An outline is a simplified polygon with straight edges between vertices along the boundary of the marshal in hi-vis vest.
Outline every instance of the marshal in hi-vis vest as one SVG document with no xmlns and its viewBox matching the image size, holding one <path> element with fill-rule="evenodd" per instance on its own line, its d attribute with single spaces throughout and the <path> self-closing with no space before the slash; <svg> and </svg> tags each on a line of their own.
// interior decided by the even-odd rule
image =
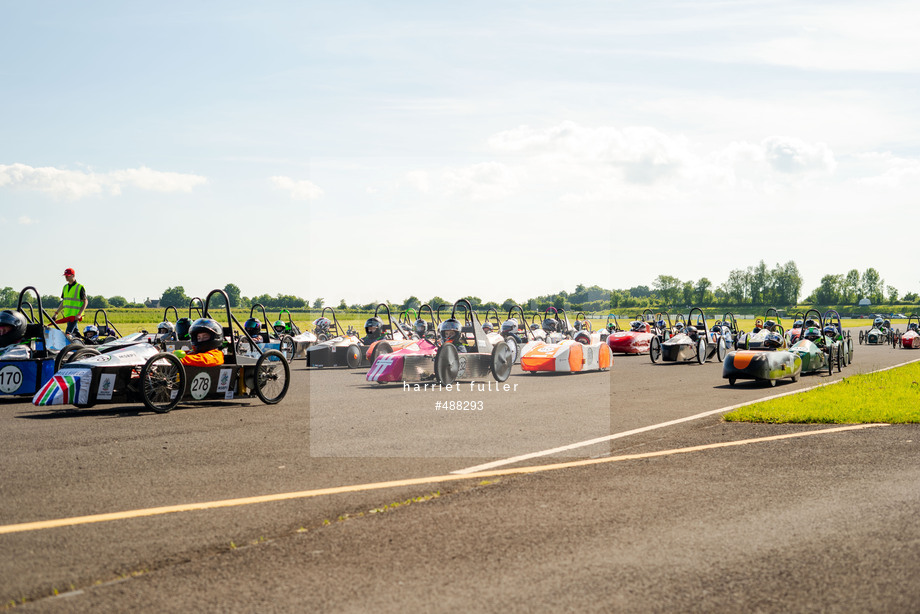
<svg viewBox="0 0 920 614">
<path fill-rule="evenodd" d="M 65 284 L 62 292 L 63 302 L 63 306 L 62 313 L 64 317 L 75 316 L 79 316 L 83 302 L 80 298 L 81 291 L 83 288 L 82 284 L 76 283 L 72 286 L 69 284 Z"/>
</svg>

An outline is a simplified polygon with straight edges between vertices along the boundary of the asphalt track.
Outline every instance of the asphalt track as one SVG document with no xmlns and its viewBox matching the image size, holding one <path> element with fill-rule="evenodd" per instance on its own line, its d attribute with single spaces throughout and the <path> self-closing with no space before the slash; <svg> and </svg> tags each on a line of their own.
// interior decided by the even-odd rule
<svg viewBox="0 0 920 614">
<path fill-rule="evenodd" d="M 366 385 L 362 369 L 309 372 L 295 362 L 289 397 L 276 407 L 244 402 L 185 406 L 161 416 L 134 407 L 102 406 L 87 411 L 51 412 L 22 403 L 0 402 L 3 480 L 0 484 L 0 599 L 26 611 L 304 611 L 388 611 L 412 606 L 429 610 L 824 611 L 917 611 L 920 607 L 920 525 L 914 520 L 920 499 L 917 426 L 886 426 L 828 432 L 828 425 L 778 426 L 721 423 L 718 414 L 496 467 L 495 472 L 589 459 L 599 462 L 528 475 L 463 476 L 450 472 L 675 420 L 841 378 L 814 375 L 773 388 L 750 384 L 727 387 L 716 364 L 651 365 L 647 357 L 616 357 L 611 372 L 564 376 L 529 376 L 514 368 L 509 391 L 417 391 Z M 857 346 L 856 360 L 842 375 L 876 370 L 920 356 L 885 346 Z M 64 521 L 60 527 L 20 530 L 23 523 L 136 511 L 102 522 Z M 195 510 L 195 504 L 278 494 L 280 500 Z M 434 409 L 437 402 L 482 402 L 482 409 Z M 152 514 L 149 509 L 185 505 L 191 510 Z"/>
</svg>

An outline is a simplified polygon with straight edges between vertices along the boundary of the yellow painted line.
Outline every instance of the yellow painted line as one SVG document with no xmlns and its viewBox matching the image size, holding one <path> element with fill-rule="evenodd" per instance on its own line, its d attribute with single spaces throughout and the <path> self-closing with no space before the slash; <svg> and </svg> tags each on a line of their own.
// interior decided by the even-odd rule
<svg viewBox="0 0 920 614">
<path fill-rule="evenodd" d="M 0 526 L 0 534 L 8 534 L 160 515 L 183 512 L 196 511 L 316 497 L 329 495 L 370 491 L 418 485 L 534 473 L 632 460 L 644 459 L 803 437 L 843 432 L 888 425 L 882 424 L 861 424 L 819 430 L 719 443 L 653 452 L 582 460 L 457 475 L 453 474 L 318 489 L 269 495 L 158 507 Z"/>
</svg>

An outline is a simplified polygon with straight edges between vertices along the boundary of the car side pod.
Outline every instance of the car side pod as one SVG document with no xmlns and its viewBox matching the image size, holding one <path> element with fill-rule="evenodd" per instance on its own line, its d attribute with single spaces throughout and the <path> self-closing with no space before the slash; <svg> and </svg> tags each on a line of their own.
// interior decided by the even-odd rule
<svg viewBox="0 0 920 614">
<path fill-rule="evenodd" d="M 741 350 L 729 352 L 723 362 L 723 379 L 728 379 L 730 385 L 734 386 L 738 379 L 750 379 L 769 382 L 771 386 L 775 386 L 778 379 L 789 378 L 795 383 L 801 373 L 802 361 L 800 357 L 792 352 L 782 350 L 774 351 Z"/>
</svg>

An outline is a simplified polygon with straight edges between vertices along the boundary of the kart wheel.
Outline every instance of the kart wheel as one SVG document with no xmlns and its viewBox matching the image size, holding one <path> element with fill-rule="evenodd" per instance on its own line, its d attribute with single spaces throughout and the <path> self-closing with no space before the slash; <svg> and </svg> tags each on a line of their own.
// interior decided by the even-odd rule
<svg viewBox="0 0 920 614">
<path fill-rule="evenodd" d="M 720 339 L 717 343 L 717 356 L 719 363 L 723 362 L 727 353 L 727 349 L 723 341 Z"/>
<path fill-rule="evenodd" d="M 836 359 L 837 365 L 837 369 L 838 373 L 842 371 L 844 360 L 844 354 L 842 344 L 838 344 L 837 347 L 837 361 Z"/>
<path fill-rule="evenodd" d="M 393 349 L 390 343 L 386 341 L 379 341 L 375 346 L 370 358 L 370 363 L 372 366 L 380 355 L 392 353 Z"/>
<path fill-rule="evenodd" d="M 257 359 L 253 381 L 255 393 L 264 404 L 276 404 L 285 397 L 290 383 L 290 373 L 289 360 L 283 353 L 276 350 L 268 350 Z"/>
<path fill-rule="evenodd" d="M 59 351 L 55 358 L 54 367 L 55 373 L 60 370 L 62 364 L 70 361 L 66 359 L 67 355 L 85 347 L 82 343 L 75 342 L 67 345 Z"/>
<path fill-rule="evenodd" d="M 737 381 L 736 378 L 732 377 L 731 377 L 729 378 L 728 378 L 730 387 L 731 386 L 735 386 Z"/>
<path fill-rule="evenodd" d="M 848 364 L 852 364 L 853 360 L 854 352 L 854 344 L 852 338 L 848 336 L 846 343 L 847 343 L 848 357 Z"/>
<path fill-rule="evenodd" d="M 774 379 L 770 379 L 769 381 L 768 379 L 770 387 L 774 387 L 777 385 L 777 381 L 779 380 Z"/>
<path fill-rule="evenodd" d="M 791 376 L 791 381 L 794 383 L 798 382 L 799 378 L 799 376 L 798 374 Z"/>
<path fill-rule="evenodd" d="M 289 335 L 285 335 L 281 337 L 279 345 L 279 350 L 287 362 L 289 363 L 293 360 L 295 349 L 295 344 L 292 336 Z"/>
<path fill-rule="evenodd" d="M 241 337 L 237 339 L 235 347 L 235 353 L 238 355 L 245 355 L 254 350 L 251 343 L 246 337 Z"/>
<path fill-rule="evenodd" d="M 66 364 L 76 362 L 84 358 L 101 355 L 101 352 L 94 348 L 90 348 L 84 347 L 70 353 L 66 358 L 64 362 Z"/>
<path fill-rule="evenodd" d="M 860 331 L 859 334 L 858 340 L 860 345 L 863 344 L 864 340 L 864 331 Z"/>
<path fill-rule="evenodd" d="M 439 348 L 435 357 L 435 379 L 441 384 L 449 385 L 454 383 L 457 379 L 460 369 L 460 362 L 459 353 L 456 347 L 451 343 L 446 343 Z"/>
<path fill-rule="evenodd" d="M 186 380 L 186 372 L 179 358 L 173 354 L 164 352 L 152 356 L 142 367 L 139 378 L 143 402 L 148 409 L 158 413 L 166 413 L 177 405 L 185 392 Z"/>
<path fill-rule="evenodd" d="M 328 340 L 328 337 L 324 334 L 319 334 L 317 337 L 317 341 L 319 342 L 323 342 Z"/>
<path fill-rule="evenodd" d="M 508 344 L 504 341 L 499 341 L 493 348 L 491 355 L 490 370 L 495 380 L 499 382 L 503 382 L 507 380 L 510 375 L 514 361 L 514 354 Z"/>
<path fill-rule="evenodd" d="M 657 363 L 661 355 L 661 343 L 660 339 L 656 336 L 651 339 L 649 349 L 649 355 L 652 363 Z"/>
<path fill-rule="evenodd" d="M 346 360 L 348 368 L 358 368 L 361 364 L 361 349 L 357 344 L 353 344 L 346 348 Z"/>
<path fill-rule="evenodd" d="M 705 339 L 700 338 L 696 345 L 696 357 L 699 364 L 705 363 L 707 359 L 707 347 Z"/>
<path fill-rule="evenodd" d="M 834 357 L 833 348 L 827 348 L 827 359 L 828 375 L 833 375 L 833 369 Z"/>
<path fill-rule="evenodd" d="M 512 358 L 512 364 L 518 363 L 518 354 L 519 348 L 515 336 L 509 335 L 504 341 L 507 345 L 511 352 Z"/>
</svg>

